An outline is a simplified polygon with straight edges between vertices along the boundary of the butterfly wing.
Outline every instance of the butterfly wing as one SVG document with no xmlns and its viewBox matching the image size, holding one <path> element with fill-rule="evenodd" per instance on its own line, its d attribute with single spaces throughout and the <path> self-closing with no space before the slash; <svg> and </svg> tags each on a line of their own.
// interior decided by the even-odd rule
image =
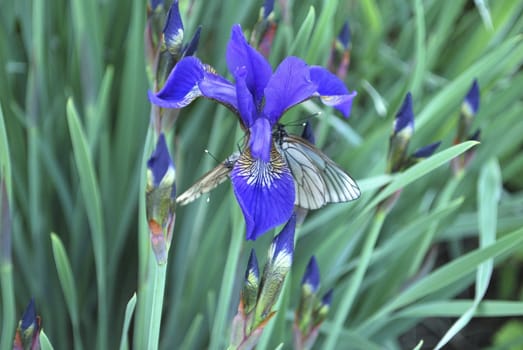
<svg viewBox="0 0 523 350">
<path fill-rule="evenodd" d="M 356 199 L 360 196 L 360 191 L 358 185 L 349 175 L 327 156 L 310 143 L 300 137 L 292 135 L 284 135 L 279 143 L 283 155 L 293 175 L 295 182 L 296 198 L 295 205 L 307 209 L 317 209 L 328 203 L 344 202 Z"/>
<path fill-rule="evenodd" d="M 209 192 L 225 181 L 229 176 L 235 163 L 241 155 L 237 152 L 228 157 L 228 158 L 213 169 L 204 175 L 188 189 L 176 198 L 176 203 L 183 206 L 188 204 L 200 197 L 201 195 Z"/>
</svg>

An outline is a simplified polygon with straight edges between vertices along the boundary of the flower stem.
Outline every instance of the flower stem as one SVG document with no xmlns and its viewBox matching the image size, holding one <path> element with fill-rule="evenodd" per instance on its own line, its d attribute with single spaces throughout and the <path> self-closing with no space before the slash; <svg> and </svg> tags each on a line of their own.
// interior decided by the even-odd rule
<svg viewBox="0 0 523 350">
<path fill-rule="evenodd" d="M 149 271 L 154 277 L 152 288 L 151 290 L 149 303 L 151 312 L 149 321 L 148 334 L 146 335 L 147 343 L 147 349 L 158 349 L 161 324 L 161 320 L 165 287 L 167 264 L 158 265 L 152 253 L 150 256 L 150 261 L 149 263 L 150 267 Z"/>
</svg>

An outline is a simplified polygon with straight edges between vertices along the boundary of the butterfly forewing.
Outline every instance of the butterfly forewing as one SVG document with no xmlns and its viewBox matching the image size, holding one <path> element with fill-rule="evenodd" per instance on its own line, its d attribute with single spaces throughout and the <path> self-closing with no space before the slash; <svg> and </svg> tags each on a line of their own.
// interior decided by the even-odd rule
<svg viewBox="0 0 523 350">
<path fill-rule="evenodd" d="M 285 134 L 276 140 L 294 178 L 296 195 L 295 205 L 307 209 L 317 209 L 328 203 L 343 202 L 353 200 L 359 197 L 360 191 L 355 181 L 342 169 L 328 157 L 314 146 L 302 138 L 297 136 Z"/>
<path fill-rule="evenodd" d="M 201 195 L 209 192 L 225 181 L 229 176 L 235 163 L 241 155 L 237 152 L 228 157 L 228 158 L 213 169 L 204 175 L 199 180 L 183 193 L 176 198 L 176 203 L 183 206 L 190 203 L 201 196 Z"/>
</svg>

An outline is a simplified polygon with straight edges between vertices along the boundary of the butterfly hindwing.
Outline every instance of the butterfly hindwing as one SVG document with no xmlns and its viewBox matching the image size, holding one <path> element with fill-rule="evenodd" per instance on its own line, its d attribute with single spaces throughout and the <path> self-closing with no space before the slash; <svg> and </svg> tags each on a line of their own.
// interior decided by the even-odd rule
<svg viewBox="0 0 523 350">
<path fill-rule="evenodd" d="M 355 181 L 342 169 L 327 156 L 314 146 L 304 139 L 300 137 L 284 133 L 276 140 L 295 180 L 296 199 L 295 205 L 307 209 L 317 209 L 328 203 L 344 202 L 353 200 L 359 197 L 360 191 Z"/>
</svg>

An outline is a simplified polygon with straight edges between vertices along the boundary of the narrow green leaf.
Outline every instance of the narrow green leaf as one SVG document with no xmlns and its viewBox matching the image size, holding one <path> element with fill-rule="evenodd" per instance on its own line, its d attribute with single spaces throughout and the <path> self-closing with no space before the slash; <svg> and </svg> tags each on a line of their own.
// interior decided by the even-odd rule
<svg viewBox="0 0 523 350">
<path fill-rule="evenodd" d="M 379 8 L 374 0 L 365 0 L 361 2 L 362 9 L 368 24 L 369 24 L 370 30 L 373 34 L 380 33 L 382 30 L 383 18 L 382 20 Z"/>
<path fill-rule="evenodd" d="M 72 269 L 64 247 L 58 235 L 51 233 L 51 240 L 54 259 L 59 279 L 65 299 L 72 324 L 75 346 L 76 349 L 82 349 L 83 347 L 79 331 L 79 318 L 78 309 L 77 290 L 73 275 Z"/>
<path fill-rule="evenodd" d="M 485 74 L 493 71 L 493 67 L 499 67 L 500 61 L 509 58 L 511 54 L 517 54 L 519 50 L 522 50 L 521 43 L 522 37 L 515 37 L 505 41 L 494 50 L 484 56 L 464 72 L 453 80 L 433 98 L 417 116 L 416 121 L 416 126 L 418 130 L 422 132 L 425 125 L 435 117 L 448 115 L 451 109 L 458 106 L 474 78 L 478 78 Z M 426 132 L 430 132 L 430 127 Z"/>
<path fill-rule="evenodd" d="M 413 349 L 414 350 L 421 350 L 424 343 L 422 339 Z"/>
<path fill-rule="evenodd" d="M 40 340 L 41 350 L 54 350 L 54 348 L 50 341 L 49 340 L 44 330 L 42 330 L 39 337 Z"/>
<path fill-rule="evenodd" d="M 151 310 L 148 326 L 147 349 L 158 349 L 159 344 L 161 324 L 165 287 L 167 264 L 159 265 L 156 261 L 155 257 L 151 253 L 150 258 L 150 272 L 153 277 L 152 296 L 150 300 Z"/>
<path fill-rule="evenodd" d="M 495 242 L 498 200 L 499 200 L 502 185 L 501 180 L 501 175 L 498 163 L 492 159 L 481 170 L 478 186 L 478 191 L 480 244 L 480 249 L 491 245 Z M 470 308 L 460 316 L 440 340 L 436 346 L 436 349 L 440 349 L 444 346 L 470 322 L 486 292 L 492 275 L 494 260 L 491 258 L 479 265 L 476 273 L 475 294 L 474 301 Z"/>
<path fill-rule="evenodd" d="M 498 162 L 494 159 L 492 159 L 485 164 L 481 171 L 478 184 L 478 217 L 479 237 L 480 247 L 486 247 L 494 243 L 496 239 L 497 220 L 498 212 L 498 204 L 501 196 L 502 180 L 500 168 Z M 482 299 L 486 292 L 492 273 L 494 260 L 489 260 L 478 267 L 476 287 L 476 297 Z"/>
<path fill-rule="evenodd" d="M 9 145 L 6 128 L 2 106 L 0 102 L 0 176 L 4 179 L 7 189 L 8 197 L 11 198 L 11 166 Z"/>
<path fill-rule="evenodd" d="M 311 33 L 314 26 L 315 20 L 315 11 L 313 6 L 310 6 L 309 10 L 306 17 L 303 22 L 298 32 L 288 53 L 290 55 L 298 55 L 302 54 L 307 51 L 305 49 L 308 45 L 310 38 Z"/>
<path fill-rule="evenodd" d="M 409 184 L 442 165 L 479 143 L 475 141 L 468 141 L 463 143 L 453 146 L 434 155 L 410 168 L 396 176 L 392 182 L 369 203 L 365 209 L 365 211 L 372 210 L 377 204 L 398 190 L 403 188 Z"/>
<path fill-rule="evenodd" d="M 449 300 L 445 301 L 437 301 L 422 303 L 407 307 L 396 314 L 394 318 L 419 318 L 442 317 L 458 317 L 464 313 L 474 302 L 474 300 Z M 485 300 L 480 303 L 477 309 L 476 317 L 508 317 L 513 316 L 515 317 L 523 315 L 523 302 L 519 301 L 491 300 Z"/>
<path fill-rule="evenodd" d="M 121 338 L 119 350 L 129 350 L 128 333 L 129 329 L 136 303 L 136 294 L 135 292 L 128 302 L 126 307 L 124 321 L 122 329 L 122 333 Z"/>
<path fill-rule="evenodd" d="M 195 342 L 201 335 L 202 324 L 204 320 L 203 314 L 197 314 L 194 319 L 188 331 L 187 331 L 181 346 L 180 345 L 180 349 L 194 349 L 196 346 Z"/>
<path fill-rule="evenodd" d="M 415 0 L 414 3 L 416 27 L 416 47 L 415 45 L 416 53 L 416 63 L 414 66 L 414 72 L 412 77 L 411 90 L 416 94 L 422 92 L 422 86 L 426 69 L 426 48 L 425 44 L 426 40 L 425 15 L 423 4 L 421 0 Z"/>
<path fill-rule="evenodd" d="M 308 52 L 306 56 L 306 62 L 309 64 L 319 64 L 318 60 L 319 54 L 328 48 L 331 44 L 333 38 L 332 33 L 332 20 L 334 17 L 338 7 L 338 0 L 331 0 L 323 3 L 320 15 L 317 22 L 310 40 Z M 321 56 L 326 58 L 326 55 Z"/>
<path fill-rule="evenodd" d="M 96 266 L 97 285 L 98 295 L 98 347 L 105 348 L 107 337 L 109 316 L 107 292 L 108 288 L 106 273 L 106 255 L 104 227 L 102 213 L 102 207 L 99 187 L 90 152 L 87 141 L 76 110 L 73 103 L 72 98 L 67 101 L 67 118 L 76 166 L 80 180 L 80 184 L 90 227 Z"/>
<path fill-rule="evenodd" d="M 403 292 L 389 304 L 381 308 L 379 312 L 368 319 L 358 327 L 358 331 L 368 334 L 377 331 L 371 327 L 373 320 L 380 319 L 394 310 L 398 309 L 430 294 L 434 293 L 464 277 L 476 269 L 479 264 L 489 259 L 511 253 L 519 249 L 523 246 L 523 228 L 506 235 L 495 243 L 487 247 L 475 250 L 450 262 L 436 270 Z"/>
<path fill-rule="evenodd" d="M 238 229 L 231 232 L 230 237 L 229 249 L 227 253 L 227 258 L 224 269 L 218 300 L 220 300 L 216 312 L 212 328 L 209 349 L 214 350 L 223 348 L 228 340 L 228 336 L 224 338 L 227 322 L 230 318 L 229 317 L 230 304 L 231 300 L 237 300 L 233 296 L 233 287 L 235 283 L 241 249 L 244 236 L 244 228 L 243 219 L 237 211 L 233 212 L 234 227 Z"/>
<path fill-rule="evenodd" d="M 364 277 L 371 260 L 372 255 L 380 232 L 386 216 L 385 212 L 377 211 L 373 224 L 370 231 L 366 237 L 359 260 L 358 266 L 355 271 L 348 288 L 343 295 L 341 303 L 336 311 L 335 319 L 330 329 L 330 332 L 326 341 L 325 348 L 329 349 L 333 349 L 337 343 L 344 323 L 351 309 L 357 293 L 361 286 Z"/>
</svg>

